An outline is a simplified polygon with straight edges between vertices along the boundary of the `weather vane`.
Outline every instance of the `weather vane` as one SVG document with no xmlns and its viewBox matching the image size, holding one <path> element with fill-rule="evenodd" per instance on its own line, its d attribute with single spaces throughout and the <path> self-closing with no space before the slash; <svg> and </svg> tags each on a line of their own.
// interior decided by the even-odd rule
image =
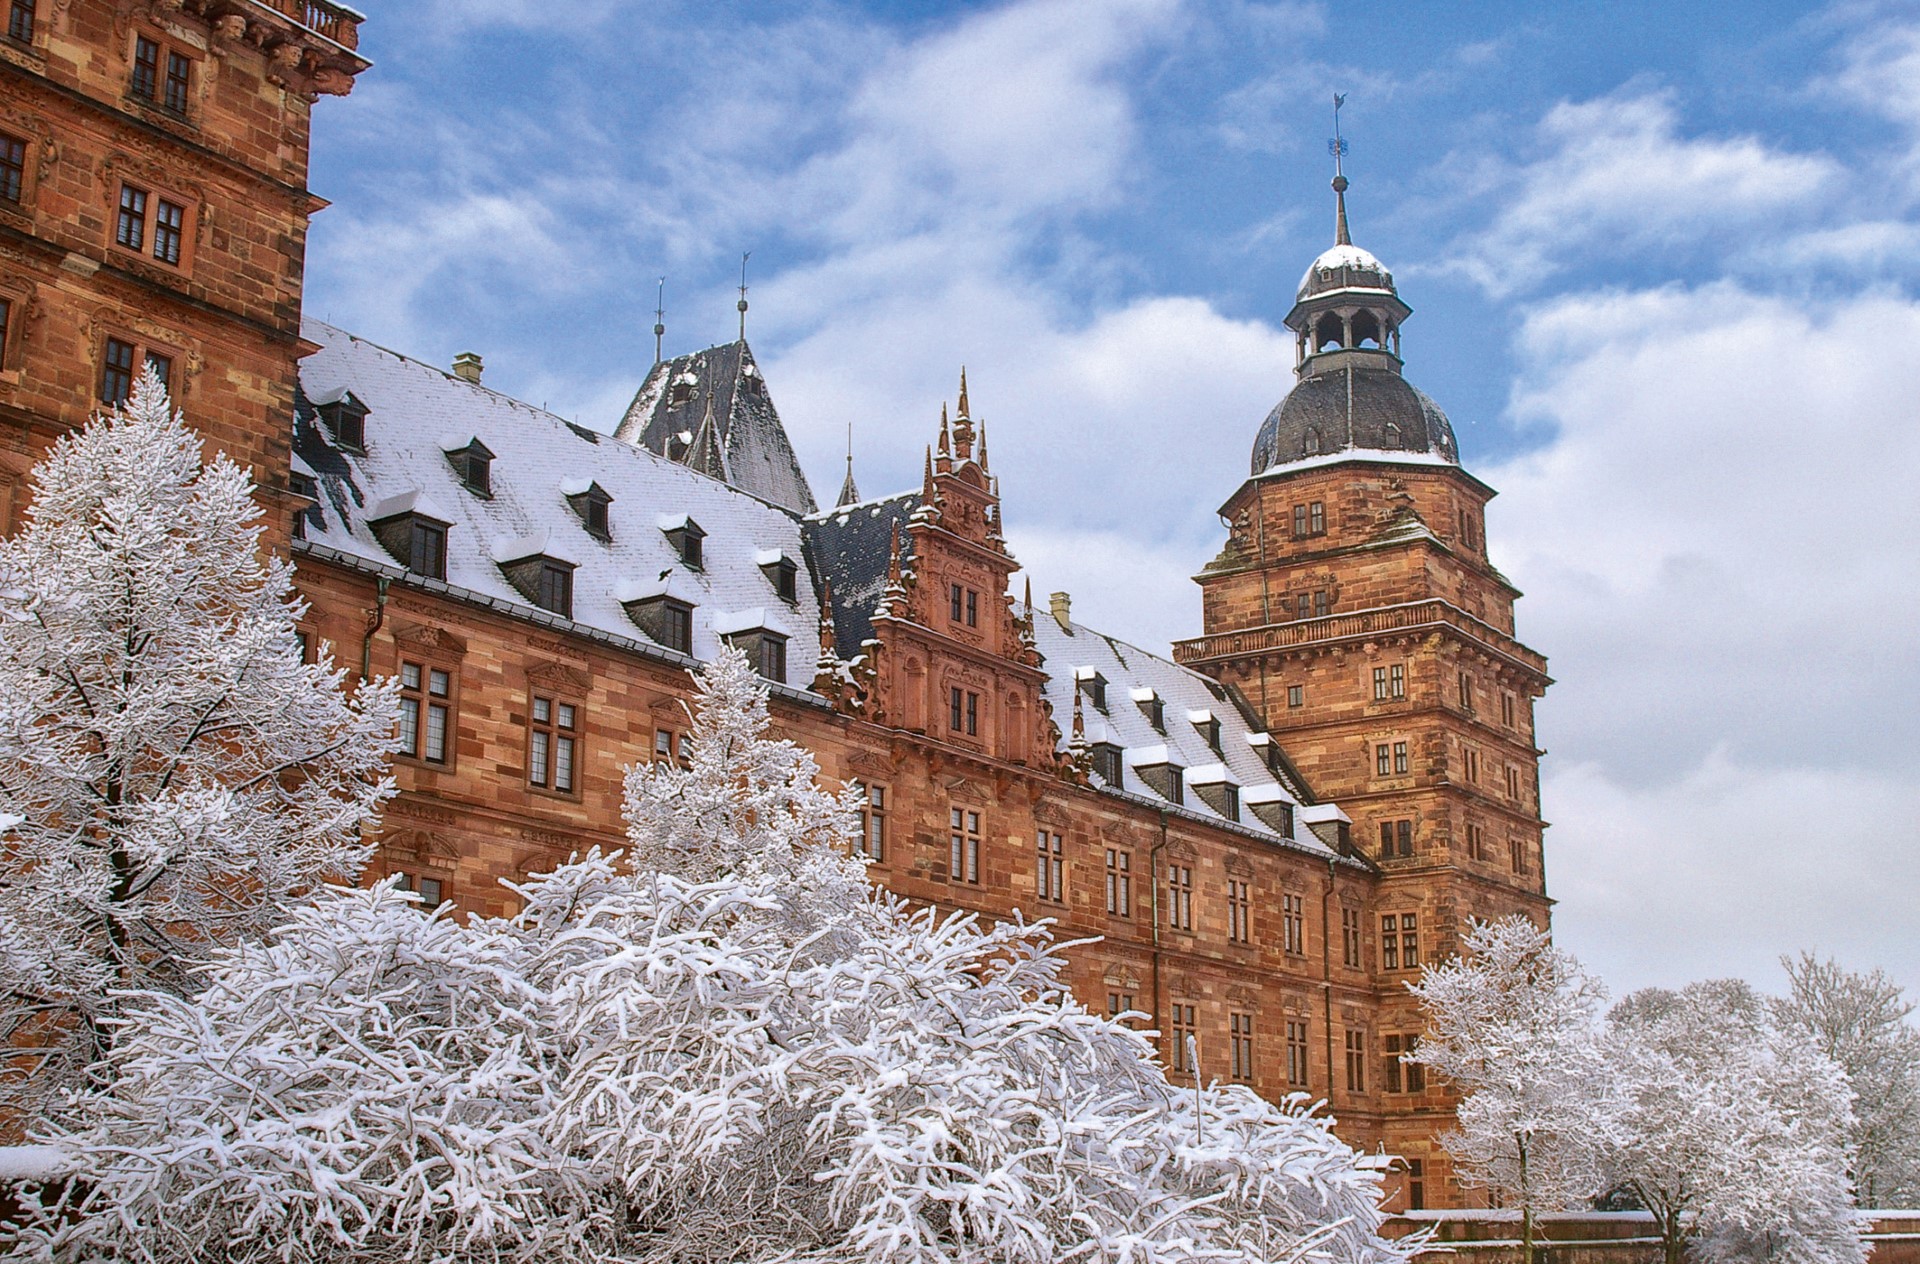
<svg viewBox="0 0 1920 1264">
<path fill-rule="evenodd" d="M 743 252 L 741 268 L 741 283 L 739 287 L 740 298 L 737 303 L 737 309 L 740 315 L 740 341 L 744 343 L 745 339 L 745 320 L 749 305 L 747 298 L 748 287 L 746 282 L 747 264 L 751 252 Z"/>
<path fill-rule="evenodd" d="M 1328 141 L 1328 153 L 1335 158 L 1336 168 L 1336 175 L 1342 174 L 1342 160 L 1349 150 L 1347 144 L 1342 138 L 1340 132 L 1339 112 L 1346 98 L 1344 94 L 1333 94 L 1333 105 L 1334 137 Z"/>
<path fill-rule="evenodd" d="M 662 360 L 663 335 L 665 331 L 664 320 L 664 275 L 658 279 L 656 309 L 656 323 L 654 327 L 654 331 L 656 338 L 656 364 Z"/>
</svg>

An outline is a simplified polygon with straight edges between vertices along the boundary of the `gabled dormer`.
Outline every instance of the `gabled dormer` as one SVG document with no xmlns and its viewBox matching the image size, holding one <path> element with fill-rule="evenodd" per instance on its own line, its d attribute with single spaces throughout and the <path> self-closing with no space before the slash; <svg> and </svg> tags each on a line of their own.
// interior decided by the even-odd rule
<svg viewBox="0 0 1920 1264">
<path fill-rule="evenodd" d="M 412 573 L 443 582 L 446 578 L 447 537 L 453 518 L 416 490 L 383 499 L 372 506 L 367 517 L 368 526 L 383 548 Z"/>
<path fill-rule="evenodd" d="M 687 514 L 662 515 L 658 520 L 658 526 L 678 556 L 680 563 L 690 570 L 699 571 L 704 569 L 704 542 L 707 532 Z"/>
<path fill-rule="evenodd" d="M 566 480 L 561 487 L 570 507 L 580 520 L 585 530 L 596 539 L 606 542 L 611 540 L 609 507 L 613 498 L 595 481 L 589 481 L 582 485 L 576 480 Z"/>
<path fill-rule="evenodd" d="M 798 596 L 797 580 L 798 564 L 793 558 L 780 549 L 760 550 L 755 557 L 756 563 L 774 590 L 776 596 L 790 604 L 797 604 Z"/>
<path fill-rule="evenodd" d="M 1156 732 L 1164 735 L 1166 731 L 1165 718 L 1165 701 L 1155 690 L 1149 687 L 1131 689 L 1131 696 L 1139 710 Z"/>
<path fill-rule="evenodd" d="M 495 454 L 474 436 L 461 446 L 445 449 L 445 455 L 465 490 L 484 499 L 492 499 L 491 467 Z"/>
<path fill-rule="evenodd" d="M 310 400 L 336 448 L 358 454 L 365 453 L 365 419 L 370 409 L 347 388 L 336 388 Z"/>
<path fill-rule="evenodd" d="M 573 611 L 573 574 L 577 564 L 551 552 L 547 532 L 541 531 L 530 536 L 499 542 L 494 551 L 495 561 L 508 582 L 529 601 L 540 608 L 569 619 Z"/>
</svg>

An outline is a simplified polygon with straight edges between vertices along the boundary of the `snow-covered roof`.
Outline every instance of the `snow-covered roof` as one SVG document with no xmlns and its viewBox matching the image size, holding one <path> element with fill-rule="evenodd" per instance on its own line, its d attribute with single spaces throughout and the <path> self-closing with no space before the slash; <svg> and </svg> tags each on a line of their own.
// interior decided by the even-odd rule
<svg viewBox="0 0 1920 1264">
<path fill-rule="evenodd" d="M 808 690 L 818 662 L 813 628 L 819 601 L 810 576 L 797 577 L 797 603 L 784 603 L 755 559 L 771 548 L 798 559 L 803 552 L 801 523 L 781 509 L 645 450 L 575 426 L 555 415 L 309 319 L 302 334 L 322 349 L 301 362 L 301 383 L 307 399 L 348 389 L 368 407 L 364 454 L 337 449 L 303 406 L 296 427 L 296 455 L 314 474 L 320 496 L 306 533 L 312 543 L 388 567 L 397 561 L 379 542 L 368 524 L 389 512 L 423 512 L 448 523 L 445 582 L 505 605 L 535 609 L 502 573 L 499 563 L 541 554 L 577 564 L 573 579 L 573 622 L 637 642 L 649 640 L 622 609 L 622 599 L 666 592 L 694 604 L 692 654 L 706 660 L 719 649 L 718 619 L 732 625 L 740 612 L 757 611 L 762 625 L 791 631 L 786 684 Z M 478 437 L 494 454 L 489 498 L 469 492 L 443 453 L 442 438 L 449 433 Z M 608 542 L 590 534 L 566 497 L 595 482 L 611 496 Z M 706 531 L 701 570 L 685 568 L 663 528 L 692 518 Z"/>
<path fill-rule="evenodd" d="M 1302 277 L 1297 292 L 1299 298 L 1304 299 L 1316 288 L 1325 289 L 1326 285 L 1316 286 L 1316 280 L 1324 280 L 1343 269 L 1348 270 L 1347 284 L 1339 287 L 1345 289 L 1375 289 L 1388 293 L 1392 292 L 1391 276 L 1383 264 L 1367 250 L 1350 244 L 1337 244 L 1322 253 L 1309 265 Z M 1379 285 L 1356 284 L 1356 274 L 1377 274 L 1383 283 Z"/>
<path fill-rule="evenodd" d="M 1186 770 L 1181 809 L 1203 818 L 1223 819 L 1193 788 L 1229 783 L 1240 787 L 1242 804 L 1290 803 L 1296 806 L 1293 843 L 1327 855 L 1332 853 L 1308 827 L 1314 810 L 1300 807 L 1301 793 L 1268 767 L 1251 737 L 1258 730 L 1225 687 L 1201 674 L 1138 647 L 1075 623 L 1064 629 L 1047 609 L 1031 610 L 1036 646 L 1044 657 L 1048 679 L 1044 689 L 1065 742 L 1070 740 L 1076 682 L 1098 675 L 1108 681 L 1104 713 L 1082 696 L 1083 725 L 1089 743 L 1110 743 L 1122 749 L 1121 785 L 1112 788 L 1152 800 L 1167 801 L 1138 771 L 1170 764 Z M 1274 834 L 1252 811 L 1242 811 L 1238 824 L 1256 833 Z M 1206 722 L 1191 719 L 1198 713 L 1220 723 L 1218 751 L 1208 742 Z M 1149 711 L 1156 696 L 1163 704 L 1163 730 L 1154 728 Z"/>
<path fill-rule="evenodd" d="M 834 508 L 805 519 L 806 559 L 815 580 L 829 585 L 835 630 L 836 654 L 847 661 L 859 656 L 861 644 L 873 635 L 872 617 L 886 584 L 891 559 L 890 552 L 895 531 L 904 527 L 919 506 L 921 493 L 917 490 Z M 911 550 L 911 536 L 901 529 L 901 548 Z"/>
</svg>

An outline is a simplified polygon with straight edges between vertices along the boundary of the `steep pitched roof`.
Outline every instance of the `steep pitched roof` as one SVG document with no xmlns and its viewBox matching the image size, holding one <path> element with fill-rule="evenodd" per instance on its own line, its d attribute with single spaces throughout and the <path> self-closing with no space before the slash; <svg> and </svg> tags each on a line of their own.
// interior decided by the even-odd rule
<svg viewBox="0 0 1920 1264">
<path fill-rule="evenodd" d="M 803 520 L 807 560 L 817 585 L 823 581 L 830 585 L 836 654 L 850 661 L 860 653 L 860 646 L 873 635 L 873 614 L 887 579 L 894 531 L 899 528 L 903 549 L 912 547 L 904 525 L 922 501 L 918 490 L 870 501 L 844 505 Z"/>
<path fill-rule="evenodd" d="M 782 600 L 758 558 L 775 548 L 796 560 L 803 555 L 801 524 L 791 513 L 638 447 L 619 442 L 429 365 L 403 357 L 317 321 L 307 320 L 302 335 L 322 348 L 301 362 L 295 429 L 295 458 L 315 479 L 318 503 L 308 514 L 307 541 L 361 561 L 391 567 L 397 562 L 368 524 L 400 507 L 433 506 L 430 516 L 447 522 L 445 583 L 479 600 L 546 620 L 508 580 L 500 564 L 531 552 L 574 563 L 572 623 L 642 644 L 650 639 L 628 616 L 623 603 L 666 593 L 693 606 L 692 657 L 710 660 L 723 632 L 758 623 L 789 636 L 787 684 L 810 690 L 816 674 L 818 592 L 802 577 L 793 603 Z M 346 388 L 367 405 L 364 452 L 346 451 L 331 442 L 308 401 Z M 489 496 L 481 497 L 465 487 L 446 454 L 477 438 L 494 454 Z M 597 486 L 609 498 L 610 540 L 594 536 L 568 499 Z M 685 566 L 665 530 L 690 518 L 704 530 L 702 567 Z"/>
<path fill-rule="evenodd" d="M 800 515 L 816 512 L 815 501 L 749 346 L 742 339 L 662 361 L 651 368 L 615 431 L 615 437 L 678 462 L 690 464 L 741 489 Z M 709 413 L 714 422 L 712 435 L 702 433 Z"/>
</svg>

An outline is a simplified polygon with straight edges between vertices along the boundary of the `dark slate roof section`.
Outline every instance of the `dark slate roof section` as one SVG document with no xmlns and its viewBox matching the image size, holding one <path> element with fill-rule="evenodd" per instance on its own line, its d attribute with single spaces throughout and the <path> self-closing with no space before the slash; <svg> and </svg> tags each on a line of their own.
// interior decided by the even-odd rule
<svg viewBox="0 0 1920 1264">
<path fill-rule="evenodd" d="M 817 592 L 822 580 L 830 583 L 837 655 L 848 661 L 860 654 L 862 644 L 873 636 L 873 613 L 887 582 L 890 560 L 889 555 L 895 527 L 899 527 L 904 548 L 911 549 L 911 538 L 905 529 L 907 520 L 921 504 L 921 492 L 915 491 L 837 508 L 802 520 L 803 543 Z"/>
<path fill-rule="evenodd" d="M 1455 439 L 1448 419 L 1434 402 L 1391 369 L 1358 367 L 1337 369 L 1301 380 L 1261 425 L 1252 453 L 1252 473 L 1259 474 L 1279 464 L 1346 450 L 1429 453 L 1452 464 L 1458 461 Z"/>
<path fill-rule="evenodd" d="M 655 363 L 616 429 L 616 437 L 681 462 L 710 407 L 718 426 L 727 482 L 733 486 L 797 514 L 813 514 L 818 508 L 752 352 L 743 339 Z M 685 398 L 676 400 L 675 381 L 686 384 Z"/>
</svg>

